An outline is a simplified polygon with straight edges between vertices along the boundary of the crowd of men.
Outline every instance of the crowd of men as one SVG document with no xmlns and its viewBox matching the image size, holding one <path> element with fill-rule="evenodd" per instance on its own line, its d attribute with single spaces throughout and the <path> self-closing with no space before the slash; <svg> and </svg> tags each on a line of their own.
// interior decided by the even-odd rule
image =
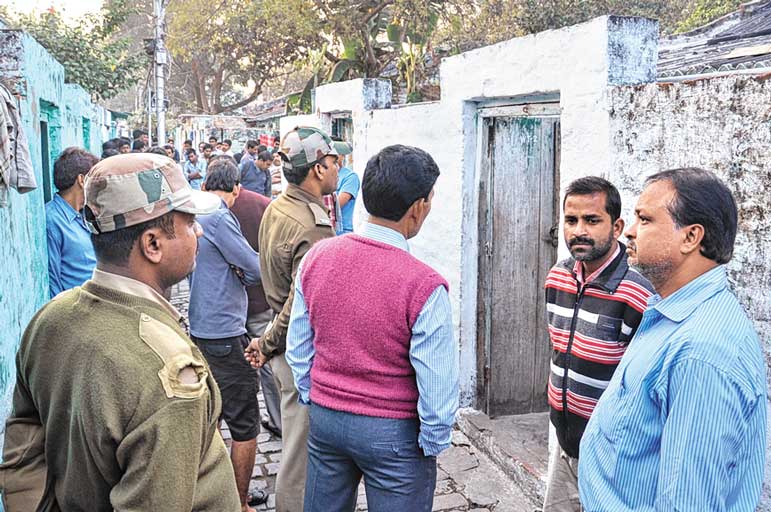
<svg viewBox="0 0 771 512">
<path fill-rule="evenodd" d="M 271 149 L 248 140 L 241 155 L 232 155 L 232 141 L 183 142 L 183 163 L 173 147 L 147 148 L 147 141 L 110 141 L 101 160 L 80 148 L 67 148 L 54 163 L 55 198 L 46 206 L 51 301 L 30 321 L 19 348 L 12 414 L 7 421 L 0 484 L 6 511 L 79 510 L 249 511 L 266 500 L 264 492 L 249 492 L 260 424 L 282 438 L 282 459 L 276 482 L 276 510 L 282 512 L 351 512 L 356 507 L 358 483 L 363 479 L 369 511 L 432 511 L 437 472 L 436 457 L 449 446 L 459 399 L 459 358 L 447 281 L 410 252 L 408 241 L 420 232 L 432 206 L 439 168 L 428 152 L 409 146 L 387 146 L 367 162 L 362 179 L 344 164 L 353 147 L 315 128 L 297 127 Z M 757 507 L 764 473 L 766 428 L 766 369 L 760 345 L 751 323 L 728 286 L 725 265 L 731 260 L 737 229 L 737 207 L 729 189 L 710 171 L 688 167 L 648 176 L 634 210 L 634 221 L 626 230 L 619 191 L 605 179 L 591 175 L 568 184 L 563 199 L 563 238 L 572 257 L 553 266 L 545 282 L 547 322 L 553 351 L 547 390 L 558 446 L 550 460 L 544 511 L 751 511 Z M 185 318 L 168 302 L 170 288 L 186 278 L 190 284 L 189 316 Z M 368 217 L 354 233 L 353 211 L 360 189 Z M 232 438 L 229 456 L 219 430 L 224 420 Z M 262 421 L 256 395 L 261 384 L 268 412 Z"/>
</svg>

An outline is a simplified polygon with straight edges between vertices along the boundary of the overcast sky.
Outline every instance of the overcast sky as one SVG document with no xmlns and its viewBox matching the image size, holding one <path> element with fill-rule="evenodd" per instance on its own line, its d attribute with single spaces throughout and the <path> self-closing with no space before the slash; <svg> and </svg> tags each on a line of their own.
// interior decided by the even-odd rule
<svg viewBox="0 0 771 512">
<path fill-rule="evenodd" d="M 90 12 L 94 12 L 99 10 L 102 4 L 102 0 L 0 0 L 4 4 L 9 3 L 12 10 L 24 12 L 42 12 L 53 6 L 57 10 L 63 13 L 66 18 L 76 18 Z"/>
</svg>

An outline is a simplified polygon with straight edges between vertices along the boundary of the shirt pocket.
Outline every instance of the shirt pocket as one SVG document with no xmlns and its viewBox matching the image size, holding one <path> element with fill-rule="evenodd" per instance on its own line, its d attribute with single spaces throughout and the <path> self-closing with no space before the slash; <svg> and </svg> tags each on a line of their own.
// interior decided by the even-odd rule
<svg viewBox="0 0 771 512">
<path fill-rule="evenodd" d="M 619 438 L 620 434 L 625 428 L 630 413 L 628 405 L 629 391 L 625 382 L 623 369 L 618 367 L 608 388 L 603 394 L 600 403 L 593 413 L 593 418 L 602 434 L 611 444 L 615 444 Z"/>
</svg>

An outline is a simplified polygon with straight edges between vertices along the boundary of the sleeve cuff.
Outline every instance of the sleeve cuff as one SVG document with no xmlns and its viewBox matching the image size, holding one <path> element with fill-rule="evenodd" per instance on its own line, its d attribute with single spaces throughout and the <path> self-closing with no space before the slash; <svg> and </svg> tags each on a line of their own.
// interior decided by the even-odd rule
<svg viewBox="0 0 771 512">
<path fill-rule="evenodd" d="M 425 440 L 421 434 L 418 439 L 418 443 L 422 450 L 425 456 L 431 456 L 436 457 L 443 451 L 450 447 L 452 443 L 443 443 L 439 444 L 428 441 Z"/>
</svg>

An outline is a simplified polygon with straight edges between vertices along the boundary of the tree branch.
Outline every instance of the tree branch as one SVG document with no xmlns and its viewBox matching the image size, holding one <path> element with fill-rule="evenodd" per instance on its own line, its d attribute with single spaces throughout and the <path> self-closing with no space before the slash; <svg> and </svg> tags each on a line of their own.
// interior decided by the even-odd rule
<svg viewBox="0 0 771 512">
<path fill-rule="evenodd" d="M 229 112 L 237 109 L 242 107 L 255 100 L 259 95 L 262 91 L 262 84 L 256 84 L 249 96 L 232 104 L 218 107 L 214 113 L 217 114 L 224 112 Z"/>
</svg>

